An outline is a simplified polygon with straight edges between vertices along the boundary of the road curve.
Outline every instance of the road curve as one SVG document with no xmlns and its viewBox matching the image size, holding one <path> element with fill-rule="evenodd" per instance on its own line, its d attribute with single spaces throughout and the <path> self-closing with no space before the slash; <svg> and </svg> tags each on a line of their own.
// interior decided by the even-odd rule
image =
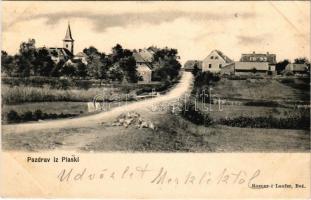
<svg viewBox="0 0 311 200">
<path fill-rule="evenodd" d="M 95 124 L 113 119 L 119 115 L 125 112 L 134 111 L 144 110 L 151 106 L 180 98 L 189 91 L 192 85 L 193 79 L 193 75 L 189 72 L 183 72 L 182 76 L 179 83 L 165 95 L 161 96 L 132 103 L 111 109 L 110 111 L 103 112 L 96 114 L 88 116 L 81 117 L 69 119 L 64 119 L 47 121 L 30 123 L 19 124 L 7 125 L 2 125 L 2 133 L 21 133 L 30 131 L 34 131 L 46 129 L 63 128 L 72 128 L 87 127 Z"/>
</svg>

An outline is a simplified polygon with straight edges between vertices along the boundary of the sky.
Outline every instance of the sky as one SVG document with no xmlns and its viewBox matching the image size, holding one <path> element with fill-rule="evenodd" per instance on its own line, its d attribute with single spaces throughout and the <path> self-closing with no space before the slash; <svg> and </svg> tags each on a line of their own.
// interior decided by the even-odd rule
<svg viewBox="0 0 311 200">
<path fill-rule="evenodd" d="M 242 1 L 232 2 L 226 1 L 216 2 L 212 1 L 186 2 L 167 1 L 129 2 L 125 1 L 119 2 L 82 1 L 76 2 L 65 1 L 39 2 L 9 2 L 2 2 L 2 49 L 11 54 L 17 53 L 21 42 L 33 37 L 36 41 L 36 47 L 62 47 L 62 43 L 69 21 L 71 26 L 72 34 L 75 41 L 75 54 L 81 51 L 86 47 L 93 46 L 102 52 L 110 53 L 113 46 L 118 43 L 129 49 L 137 49 L 151 46 L 176 48 L 179 52 L 181 64 L 191 59 L 203 60 L 213 49 L 218 49 L 233 60 L 239 60 L 242 53 L 250 53 L 254 51 L 260 53 L 276 53 L 278 61 L 285 59 L 292 60 L 297 57 L 305 57 L 310 58 L 310 1 L 260 1 L 250 2 Z"/>
</svg>

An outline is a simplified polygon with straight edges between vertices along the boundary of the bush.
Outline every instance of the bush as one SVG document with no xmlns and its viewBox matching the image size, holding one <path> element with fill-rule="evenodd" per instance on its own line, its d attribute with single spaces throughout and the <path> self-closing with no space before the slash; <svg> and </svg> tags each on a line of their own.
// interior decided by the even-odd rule
<svg viewBox="0 0 311 200">
<path fill-rule="evenodd" d="M 281 83 L 287 84 L 291 83 L 295 83 L 294 79 L 292 78 L 283 78 L 282 80 L 281 78 Z"/>
<path fill-rule="evenodd" d="M 40 110 L 36 110 L 34 113 L 34 117 L 37 121 L 38 120 L 43 118 L 43 112 Z"/>
<path fill-rule="evenodd" d="M 243 127 L 254 128 L 268 128 L 289 129 L 300 129 L 309 130 L 310 128 L 310 123 L 309 119 L 310 117 L 306 115 L 301 115 L 297 116 L 293 116 L 286 118 L 275 118 L 271 116 L 267 117 L 244 117 L 242 116 L 235 118 L 220 119 L 218 122 L 220 124 L 235 127 L 240 127 L 245 128 Z"/>
<path fill-rule="evenodd" d="M 33 114 L 31 111 L 28 111 L 20 115 L 15 111 L 14 110 L 10 110 L 12 111 L 8 112 L 6 118 L 8 123 L 15 123 L 24 122 L 41 120 L 50 119 L 64 118 L 76 116 L 75 114 L 66 114 L 60 113 L 62 114 L 48 113 L 44 113 L 40 110 L 36 110 Z"/>
<path fill-rule="evenodd" d="M 231 80 L 247 80 L 247 76 L 231 75 L 233 76 L 229 76 L 228 79 Z"/>
<path fill-rule="evenodd" d="M 291 71 L 287 71 L 283 74 L 286 76 L 293 76 L 295 74 Z"/>
<path fill-rule="evenodd" d="M 200 125 L 208 126 L 208 125 L 212 124 L 212 120 L 209 116 L 209 115 L 202 112 L 196 109 L 194 104 L 192 103 L 184 104 L 187 105 L 182 107 L 181 116 L 186 119 L 190 121 L 195 124 Z"/>
<path fill-rule="evenodd" d="M 164 81 L 166 82 L 159 84 L 161 85 L 157 85 L 151 86 L 153 85 L 146 86 L 136 91 L 136 94 L 139 95 L 146 93 L 151 93 L 153 91 L 158 92 L 162 92 L 167 90 L 172 87 L 175 82 L 168 81 Z"/>
<path fill-rule="evenodd" d="M 20 117 L 16 111 L 12 110 L 10 110 L 7 114 L 7 120 L 9 123 L 14 122 L 19 122 L 21 120 Z"/>
<path fill-rule="evenodd" d="M 194 83 L 194 87 L 200 87 L 204 86 L 209 85 L 213 82 L 218 82 L 220 80 L 220 76 L 218 74 L 212 73 L 208 71 L 204 72 L 200 72 L 196 74 L 198 75 L 196 75 Z"/>
</svg>

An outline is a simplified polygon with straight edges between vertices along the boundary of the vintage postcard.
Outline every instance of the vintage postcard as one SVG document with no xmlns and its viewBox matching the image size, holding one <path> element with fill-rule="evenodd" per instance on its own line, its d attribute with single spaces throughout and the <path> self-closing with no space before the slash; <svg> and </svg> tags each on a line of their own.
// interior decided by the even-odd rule
<svg viewBox="0 0 311 200">
<path fill-rule="evenodd" d="M 1 197 L 82 198 L 129 198 L 136 199 L 159 198 L 236 198 L 286 198 L 311 199 L 310 186 L 310 1 L 71 1 L 1 1 L 1 148 L 0 189 Z"/>
</svg>

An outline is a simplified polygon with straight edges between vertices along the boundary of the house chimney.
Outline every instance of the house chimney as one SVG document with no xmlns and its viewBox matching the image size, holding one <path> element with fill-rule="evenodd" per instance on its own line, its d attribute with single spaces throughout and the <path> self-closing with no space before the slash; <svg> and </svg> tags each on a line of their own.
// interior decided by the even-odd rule
<svg viewBox="0 0 311 200">
<path fill-rule="evenodd" d="M 253 51 L 253 54 L 255 54 L 255 51 Z"/>
<path fill-rule="evenodd" d="M 268 55 L 269 55 L 269 52 L 265 53 Z"/>
</svg>

